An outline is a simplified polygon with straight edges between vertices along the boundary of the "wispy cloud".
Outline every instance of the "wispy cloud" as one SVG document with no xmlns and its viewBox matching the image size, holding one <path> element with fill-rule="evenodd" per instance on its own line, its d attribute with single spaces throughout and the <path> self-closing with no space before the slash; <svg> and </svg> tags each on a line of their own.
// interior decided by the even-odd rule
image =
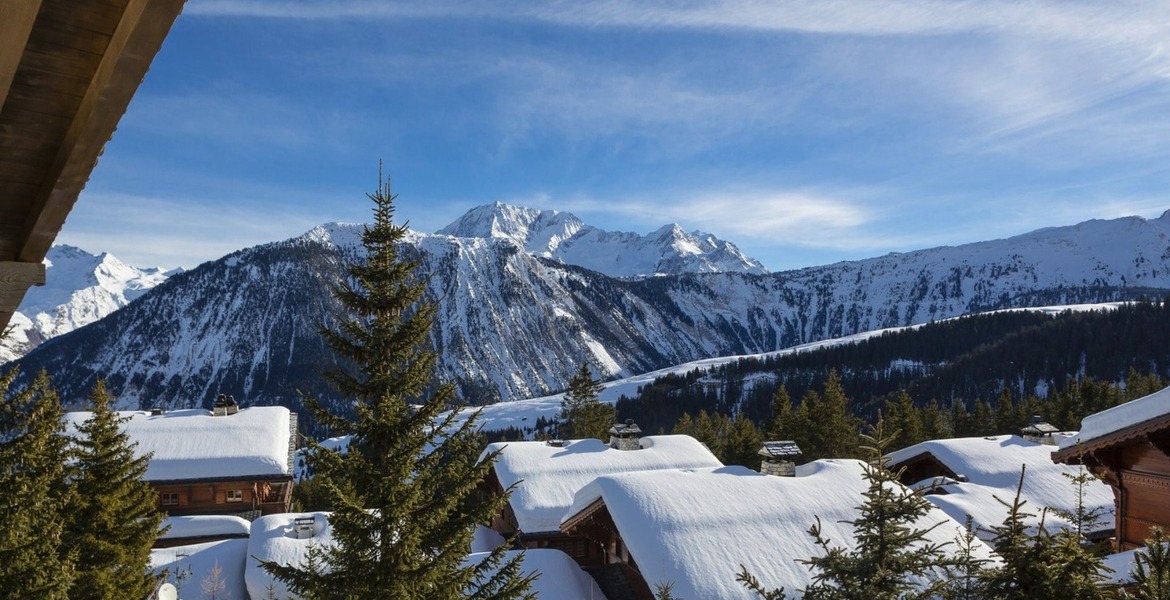
<svg viewBox="0 0 1170 600">
<path fill-rule="evenodd" d="M 192 267 L 243 248 L 296 236 L 327 220 L 318 211 L 290 206 L 281 211 L 260 203 L 233 202 L 227 203 L 187 198 L 140 196 L 120 194 L 87 194 L 83 201 L 78 203 L 56 242 L 73 245 L 91 251 L 106 251 L 135 266 Z"/>
</svg>

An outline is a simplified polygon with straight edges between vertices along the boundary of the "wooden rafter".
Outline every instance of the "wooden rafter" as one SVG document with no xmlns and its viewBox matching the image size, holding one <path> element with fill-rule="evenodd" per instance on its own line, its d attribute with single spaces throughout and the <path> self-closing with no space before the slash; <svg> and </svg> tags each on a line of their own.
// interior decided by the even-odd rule
<svg viewBox="0 0 1170 600">
<path fill-rule="evenodd" d="M 0 5 L 0 110 L 2 110 L 10 90 L 23 53 L 22 51 L 32 31 L 42 0 L 4 0 Z"/>
</svg>

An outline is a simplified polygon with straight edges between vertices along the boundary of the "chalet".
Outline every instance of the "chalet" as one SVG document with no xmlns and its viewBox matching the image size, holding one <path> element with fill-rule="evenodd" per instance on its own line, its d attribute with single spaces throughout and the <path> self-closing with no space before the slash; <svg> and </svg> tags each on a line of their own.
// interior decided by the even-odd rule
<svg viewBox="0 0 1170 600">
<path fill-rule="evenodd" d="M 293 480 L 292 460 L 296 437 L 296 416 L 284 407 L 225 408 L 220 415 L 202 409 L 123 412 L 125 432 L 136 445 L 136 453 L 151 456 L 145 478 L 158 492 L 159 509 L 171 516 L 222 514 L 254 519 L 259 515 L 290 511 Z M 73 429 L 91 416 L 89 412 L 72 412 L 65 415 L 67 428 Z"/>
<path fill-rule="evenodd" d="M 625 572 L 637 600 L 652 600 L 655 584 L 671 582 L 676 597 L 756 600 L 735 578 L 742 565 L 768 588 L 785 587 L 791 594 L 810 585 L 812 574 L 799 560 L 824 554 L 807 531 L 819 519 L 825 534 L 837 544 L 852 544 L 852 529 L 843 521 L 856 518 L 867 484 L 863 477 L 864 463 L 852 460 L 820 460 L 798 466 L 794 477 L 765 475 L 739 466 L 638 472 L 598 477 L 578 491 L 560 526 L 565 535 L 585 537 L 604 550 L 603 561 Z M 920 525 L 940 524 L 929 534 L 933 542 L 952 542 L 961 534 L 962 526 L 934 508 Z M 990 549 L 976 540 L 976 556 L 990 557 Z"/>
<path fill-rule="evenodd" d="M 1077 475 L 1081 470 L 1077 467 L 1053 464 L 1051 457 L 1053 446 L 1027 441 L 1018 435 L 933 440 L 910 446 L 887 455 L 887 467 L 895 472 L 901 471 L 900 480 L 904 485 L 923 490 L 929 500 L 957 521 L 962 523 L 969 514 L 982 537 L 990 537 L 989 527 L 1002 523 L 1007 510 L 996 498 L 1010 503 L 1016 492 L 1022 470 L 1026 465 L 1026 473 L 1020 494 L 1032 513 L 1044 507 L 1073 511 L 1077 500 L 1075 487 L 1068 477 Z M 1113 527 L 1111 493 L 1105 483 L 1093 482 L 1086 488 L 1085 507 L 1103 512 L 1101 530 L 1087 534 L 1107 538 Z M 1069 523 L 1052 513 L 1044 516 L 1046 527 L 1066 527 Z M 1031 527 L 1039 524 L 1039 514 L 1026 521 Z"/>
<path fill-rule="evenodd" d="M 702 444 L 690 436 L 678 435 L 650 436 L 631 441 L 629 435 L 622 437 L 615 435 L 611 446 L 596 439 L 505 442 L 489 444 L 483 456 L 499 451 L 493 467 L 481 489 L 487 494 L 499 494 L 514 485 L 508 505 L 493 520 L 492 529 L 507 537 L 516 535 L 523 548 L 553 548 L 563 550 L 583 565 L 599 563 L 603 557 L 601 550 L 582 538 L 563 533 L 560 528 L 560 520 L 573 501 L 573 495 L 596 477 L 610 474 L 684 468 L 705 468 L 722 466 L 721 462 Z M 634 433 L 634 428 L 628 424 L 615 426 L 623 435 Z M 617 446 L 636 449 L 623 450 Z"/>
<path fill-rule="evenodd" d="M 1118 550 L 1130 550 L 1143 544 L 1152 526 L 1158 525 L 1170 530 L 1170 387 L 1158 392 L 1083 418 L 1080 432 L 1062 441 L 1051 457 L 1054 462 L 1083 465 L 1104 479 L 1112 489 L 1117 515 L 1115 533 Z"/>
</svg>

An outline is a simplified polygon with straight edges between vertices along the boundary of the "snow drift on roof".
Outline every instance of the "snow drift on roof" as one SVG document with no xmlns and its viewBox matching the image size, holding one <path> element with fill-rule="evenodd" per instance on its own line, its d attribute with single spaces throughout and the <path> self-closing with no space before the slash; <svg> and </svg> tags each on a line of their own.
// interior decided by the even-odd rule
<svg viewBox="0 0 1170 600">
<path fill-rule="evenodd" d="M 176 410 L 157 415 L 142 411 L 118 412 L 120 416 L 128 418 L 122 429 L 137 443 L 136 456 L 152 454 L 145 480 L 162 481 L 255 476 L 260 477 L 289 475 L 290 411 L 285 407 L 273 406 L 242 409 L 234 415 L 213 417 L 209 411 L 198 409 Z M 77 426 L 92 416 L 91 412 L 71 412 L 64 415 L 68 432 L 77 436 Z"/>
<path fill-rule="evenodd" d="M 244 575 L 249 595 L 253 598 L 267 598 L 270 586 L 279 598 L 287 597 L 288 592 L 284 584 L 273 579 L 260 565 L 260 559 L 287 565 L 303 565 L 310 547 L 315 544 L 319 549 L 334 544 L 327 512 L 269 514 L 253 522 L 247 548 L 247 567 Z M 539 598 L 570 600 L 605 600 L 592 579 L 570 558 L 562 552 L 553 550 L 527 550 L 524 556 L 521 571 L 526 574 L 536 570 L 542 574 L 532 589 Z M 299 518 L 312 519 L 312 525 L 302 532 L 297 530 L 296 523 Z M 469 554 L 467 561 L 483 560 L 484 554 Z M 489 531 L 479 542 L 484 542 L 495 533 Z"/>
<path fill-rule="evenodd" d="M 928 441 L 893 452 L 888 456 L 891 467 L 925 453 L 930 454 L 954 473 L 967 477 L 967 482 L 945 482 L 941 487 L 947 494 L 932 494 L 926 497 L 957 521 L 962 522 L 970 515 L 981 536 L 989 540 L 991 535 L 986 529 L 1003 521 L 1008 511 L 995 497 L 1011 503 L 1017 489 L 1022 465 L 1028 465 L 1020 498 L 1027 502 L 1024 511 L 1038 515 L 1025 521 L 1031 527 L 1038 526 L 1040 510 L 1047 508 L 1074 511 L 1077 498 L 1075 486 L 1065 475 L 1074 476 L 1084 471 L 1079 467 L 1053 463 L 1050 456 L 1054 447 L 1034 443 L 1014 435 L 948 439 Z M 1086 508 L 1105 510 L 1101 529 L 1112 529 L 1114 500 L 1111 488 L 1103 482 L 1093 481 L 1086 488 Z M 1068 522 L 1050 513 L 1045 519 L 1046 527 L 1068 527 Z M 933 486 L 932 481 L 927 479 L 914 487 Z"/>
<path fill-rule="evenodd" d="M 503 442 L 490 444 L 484 454 L 503 448 L 496 461 L 495 471 L 503 488 L 519 483 L 511 495 L 510 504 L 516 516 L 520 530 L 526 533 L 559 531 L 560 520 L 573 501 L 574 493 L 598 476 L 620 473 L 666 469 L 719 467 L 723 464 L 704 446 L 692 437 L 683 435 L 642 437 L 643 449 L 628 451 L 616 450 L 596 439 L 566 441 L 563 447 L 550 446 L 544 442 Z"/>
<path fill-rule="evenodd" d="M 574 600 L 607 600 L 597 584 L 575 561 L 562 551 L 547 549 L 530 549 L 523 552 L 520 571 L 524 574 L 537 573 L 538 577 L 529 590 L 539 599 Z M 472 564 L 482 561 L 488 556 L 485 552 L 468 555 L 465 564 Z M 505 554 L 504 562 L 511 560 L 518 552 L 510 551 Z"/>
<path fill-rule="evenodd" d="M 193 516 L 174 516 L 163 519 L 162 526 L 168 530 L 158 539 L 171 539 L 201 537 L 247 537 L 250 531 L 251 522 L 240 517 L 224 515 L 195 515 Z"/>
<path fill-rule="evenodd" d="M 328 522 L 328 512 L 310 512 L 306 513 L 284 513 L 263 516 L 253 521 L 247 547 L 247 565 L 244 575 L 249 595 L 254 598 L 265 598 L 270 585 L 279 597 L 286 597 L 289 593 L 284 583 L 273 579 L 260 565 L 260 560 L 270 561 L 285 565 L 304 565 L 307 554 L 311 547 L 323 548 L 334 544 L 331 527 Z M 312 520 L 307 531 L 298 530 L 297 519 Z"/>
<path fill-rule="evenodd" d="M 1060 441 L 1061 450 L 1123 430 L 1132 426 L 1170 414 L 1170 387 L 1157 392 L 1082 418 L 1082 428 L 1078 434 Z"/>
<path fill-rule="evenodd" d="M 838 545 L 852 543 L 851 527 L 840 521 L 856 518 L 867 484 L 862 478 L 864 466 L 860 461 L 828 459 L 797 466 L 797 477 L 766 476 L 739 466 L 710 469 L 660 471 L 599 477 L 577 493 L 567 517 L 575 515 L 602 498 L 628 549 L 651 588 L 659 582 L 673 582 L 675 596 L 683 598 L 756 599 L 735 578 L 742 564 L 768 588 L 785 587 L 790 594 L 808 586 L 812 575 L 799 560 L 823 554 L 806 531 L 820 517 L 824 534 Z M 922 527 L 941 523 L 929 536 L 937 542 L 951 542 L 962 534 L 962 527 L 934 508 L 921 523 Z M 979 542 L 976 550 L 980 557 L 990 557 L 990 550 Z"/>
</svg>

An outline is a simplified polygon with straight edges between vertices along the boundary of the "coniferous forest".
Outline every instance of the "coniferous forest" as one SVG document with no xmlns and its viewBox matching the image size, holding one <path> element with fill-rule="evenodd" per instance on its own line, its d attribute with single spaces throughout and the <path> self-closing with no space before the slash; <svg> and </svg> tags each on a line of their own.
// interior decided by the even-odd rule
<svg viewBox="0 0 1170 600">
<path fill-rule="evenodd" d="M 1083 416 L 1160 389 L 1170 370 L 1170 300 L 1136 302 L 1108 310 L 1052 314 L 1030 311 L 1006 311 L 958 318 L 890 332 L 851 344 L 758 358 L 745 358 L 711 370 L 664 377 L 640 389 L 638 396 L 617 401 L 618 418 L 635 417 L 646 431 L 671 431 L 685 414 L 693 419 L 703 412 L 728 416 L 739 415 L 762 428 L 773 418 L 776 392 L 782 387 L 794 406 L 822 394 L 831 377 L 837 379 L 853 415 L 872 423 L 878 412 L 907 411 L 910 407 L 938 421 L 926 431 L 947 436 L 1014 433 L 1035 414 L 1061 429 L 1076 429 Z"/>
</svg>

